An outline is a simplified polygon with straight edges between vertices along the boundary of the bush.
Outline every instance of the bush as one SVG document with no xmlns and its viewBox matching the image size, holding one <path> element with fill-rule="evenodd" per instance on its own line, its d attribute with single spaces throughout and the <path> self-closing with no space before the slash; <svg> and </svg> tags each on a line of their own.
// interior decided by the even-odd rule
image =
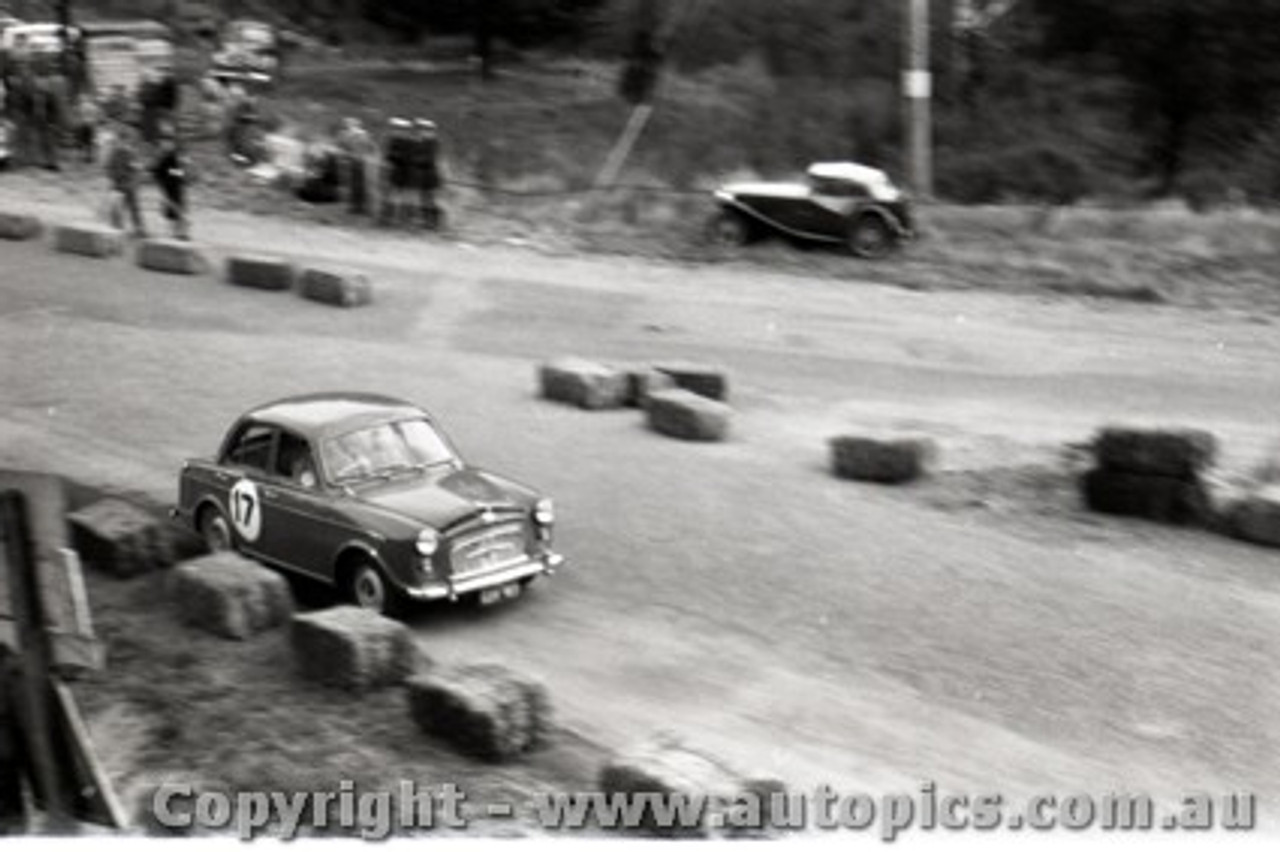
<svg viewBox="0 0 1280 852">
<path fill-rule="evenodd" d="M 942 158 L 937 181 L 939 193 L 947 198 L 964 203 L 983 204 L 1005 201 L 1037 201 L 1065 205 L 1080 200 L 1094 189 L 1090 170 L 1081 157 L 1071 151 L 1043 143 L 1033 143 L 1025 146 L 994 154 L 960 154 L 951 159 Z"/>
</svg>

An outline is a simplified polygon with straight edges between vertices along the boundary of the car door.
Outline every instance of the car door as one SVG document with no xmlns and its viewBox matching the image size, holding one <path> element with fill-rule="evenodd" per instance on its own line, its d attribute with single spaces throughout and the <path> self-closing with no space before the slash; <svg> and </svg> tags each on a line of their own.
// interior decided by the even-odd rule
<svg viewBox="0 0 1280 852">
<path fill-rule="evenodd" d="M 220 461 L 219 483 L 227 489 L 224 501 L 237 548 L 246 553 L 268 559 L 273 558 L 265 546 L 264 531 L 273 527 L 273 513 L 263 494 L 267 473 L 274 459 L 278 430 L 272 425 L 249 420 L 240 426 L 227 443 Z"/>
<path fill-rule="evenodd" d="M 324 580 L 333 580 L 335 553 L 349 534 L 334 504 L 334 495 L 327 490 L 320 479 L 313 449 L 304 438 L 283 428 L 279 433 L 276 450 L 262 488 L 262 498 L 271 516 L 271 522 L 262 532 L 263 547 L 275 561 Z"/>
</svg>

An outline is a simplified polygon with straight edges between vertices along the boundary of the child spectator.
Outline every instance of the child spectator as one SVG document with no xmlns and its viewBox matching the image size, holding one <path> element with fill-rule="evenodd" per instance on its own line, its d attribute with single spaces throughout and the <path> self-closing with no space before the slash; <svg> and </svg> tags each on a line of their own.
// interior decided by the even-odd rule
<svg viewBox="0 0 1280 852">
<path fill-rule="evenodd" d="M 75 113 L 75 142 L 86 163 L 93 163 L 97 160 L 98 129 L 102 116 L 102 111 L 95 100 L 89 94 L 81 94 L 77 101 Z"/>
</svg>

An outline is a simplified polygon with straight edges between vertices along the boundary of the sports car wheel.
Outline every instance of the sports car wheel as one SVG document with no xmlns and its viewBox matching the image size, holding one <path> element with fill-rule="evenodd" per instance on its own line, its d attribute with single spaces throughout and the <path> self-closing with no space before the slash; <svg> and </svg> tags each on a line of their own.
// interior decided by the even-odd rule
<svg viewBox="0 0 1280 852">
<path fill-rule="evenodd" d="M 211 507 L 202 512 L 200 524 L 200 534 L 208 550 L 212 553 L 226 552 L 233 549 L 233 542 L 231 530 L 225 517 L 219 509 Z"/>
<path fill-rule="evenodd" d="M 387 608 L 388 592 L 385 580 L 377 567 L 370 563 L 364 563 L 357 567 L 351 578 L 350 589 L 352 600 L 358 606 L 381 613 Z"/>
<path fill-rule="evenodd" d="M 866 259 L 877 259 L 885 257 L 895 249 L 897 240 L 896 236 L 886 221 L 879 215 L 870 214 L 861 216 L 851 225 L 848 236 L 848 246 L 851 253 L 858 257 Z"/>
<path fill-rule="evenodd" d="M 742 246 L 750 242 L 751 234 L 748 223 L 742 216 L 727 210 L 721 210 L 708 221 L 706 233 L 708 241 L 715 246 Z"/>
</svg>

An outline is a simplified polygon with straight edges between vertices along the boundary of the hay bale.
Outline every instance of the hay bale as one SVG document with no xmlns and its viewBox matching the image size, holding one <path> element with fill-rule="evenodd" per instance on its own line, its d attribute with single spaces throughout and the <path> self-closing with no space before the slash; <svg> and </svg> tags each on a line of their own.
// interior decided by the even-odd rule
<svg viewBox="0 0 1280 852">
<path fill-rule="evenodd" d="M 486 664 L 454 668 L 417 675 L 408 681 L 410 714 L 421 730 L 428 735 L 450 741 L 459 751 L 493 762 L 503 762 L 517 758 L 545 742 L 550 726 L 550 702 L 545 686 L 498 665 Z"/>
<path fill-rule="evenodd" d="M 339 307 L 355 307 L 369 304 L 372 300 L 372 286 L 367 277 L 359 273 L 308 268 L 303 271 L 299 279 L 299 292 L 304 298 Z"/>
<path fill-rule="evenodd" d="M 222 551 L 175 567 L 168 579 L 169 593 L 184 622 L 226 638 L 244 639 L 287 623 L 293 611 L 293 599 L 288 583 L 280 574 L 237 554 Z"/>
<path fill-rule="evenodd" d="M 733 410 L 727 405 L 683 389 L 674 389 L 650 394 L 646 408 L 648 424 L 653 431 L 683 440 L 713 442 L 726 440 L 732 420 Z"/>
<path fill-rule="evenodd" d="M 1280 547 L 1280 486 L 1272 486 L 1240 500 L 1233 504 L 1227 514 L 1228 528 L 1232 535 L 1246 541 L 1272 547 Z"/>
<path fill-rule="evenodd" d="M 1218 447 L 1213 434 L 1200 430 L 1148 430 L 1117 427 L 1105 427 L 1095 437 L 1093 447 L 1098 467 L 1118 472 L 1170 477 L 1191 480 L 1213 462 Z"/>
<path fill-rule="evenodd" d="M 1197 481 L 1188 481 L 1178 477 L 1130 473 L 1095 467 L 1084 475 L 1081 484 L 1085 502 L 1090 510 L 1101 513 L 1142 518 L 1177 525 L 1205 525 L 1212 517 L 1211 501 L 1203 485 Z"/>
<path fill-rule="evenodd" d="M 61 225 L 54 228 L 53 235 L 54 251 L 96 258 L 106 258 L 121 254 L 124 247 L 124 236 L 120 231 L 97 225 Z"/>
<path fill-rule="evenodd" d="M 714 827 L 735 834 L 758 832 L 768 828 L 770 795 L 785 791 L 785 786 L 775 779 L 744 776 L 714 756 L 666 738 L 643 743 L 610 756 L 599 773 L 599 785 L 603 793 L 616 796 L 669 796 L 702 797 L 710 806 L 700 822 L 680 825 L 660 824 L 648 808 L 641 823 L 627 828 L 660 835 L 707 835 Z M 742 806 L 748 796 L 760 802 L 757 824 L 744 824 L 747 814 L 730 815 Z"/>
<path fill-rule="evenodd" d="M 830 440 L 833 472 L 839 478 L 885 484 L 900 484 L 909 482 L 923 476 L 936 451 L 932 442 L 921 438 L 877 439 L 854 436 L 838 436 Z"/>
<path fill-rule="evenodd" d="M 94 503 L 68 515 L 75 547 L 84 562 L 99 570 L 121 577 L 129 577 L 170 566 L 174 563 L 173 538 L 164 522 L 145 510 L 119 498 L 108 498 Z"/>
<path fill-rule="evenodd" d="M 277 257 L 261 255 L 237 255 L 228 258 L 226 262 L 226 278 L 233 285 L 265 290 L 278 291 L 293 289 L 295 278 L 295 268 L 291 262 Z"/>
<path fill-rule="evenodd" d="M 136 252 L 136 263 L 141 268 L 173 274 L 192 275 L 203 272 L 209 267 L 202 253 L 189 242 L 179 240 L 158 238 L 144 240 L 139 243 Z"/>
<path fill-rule="evenodd" d="M 629 390 L 627 374 L 609 366 L 579 358 L 560 358 L 539 366 L 540 391 L 543 398 L 575 405 L 583 409 L 596 410 L 622 407 L 626 402 Z"/>
<path fill-rule="evenodd" d="M 31 215 L 0 212 L 0 239 L 15 241 L 31 240 L 39 236 L 43 231 L 43 225 L 39 219 Z"/>
<path fill-rule="evenodd" d="M 647 407 L 649 397 L 656 392 L 677 388 L 676 382 L 670 375 L 646 365 L 626 367 L 627 385 L 626 405 L 643 409 Z"/>
<path fill-rule="evenodd" d="M 656 364 L 656 370 L 671 377 L 677 387 L 717 401 L 727 401 L 729 392 L 727 374 L 723 369 L 713 366 L 683 362 Z"/>
<path fill-rule="evenodd" d="M 311 613 L 296 615 L 293 620 L 291 641 L 298 670 L 305 678 L 330 686 L 361 692 L 402 683 L 418 666 L 419 654 L 409 629 L 403 624 L 368 610 L 352 606 L 340 606 Z"/>
</svg>

